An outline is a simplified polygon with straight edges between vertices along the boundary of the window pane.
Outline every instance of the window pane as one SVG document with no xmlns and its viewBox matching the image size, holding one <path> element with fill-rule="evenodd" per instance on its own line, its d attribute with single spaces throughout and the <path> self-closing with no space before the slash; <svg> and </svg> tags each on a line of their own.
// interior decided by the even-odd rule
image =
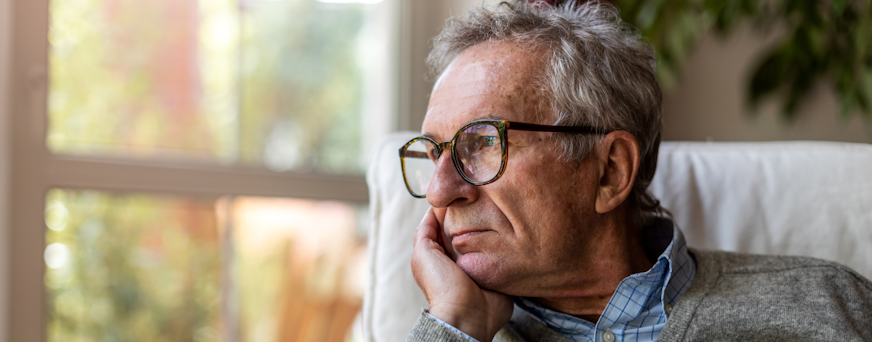
<svg viewBox="0 0 872 342">
<path fill-rule="evenodd" d="M 247 0 L 78 0 L 50 2 L 50 77 L 47 145 L 53 153 L 142 158 L 193 159 L 268 168 L 275 171 L 362 173 L 370 145 L 392 127 L 390 35 L 392 13 L 385 1 Z"/>
<path fill-rule="evenodd" d="M 50 1 L 50 84 L 48 108 L 49 122 L 47 141 L 49 149 L 57 153 L 146 157 L 155 155 L 228 161 L 235 161 L 238 142 L 238 89 L 236 73 L 238 42 L 238 19 L 234 0 L 165 0 L 147 1 L 125 0 Z"/>
<path fill-rule="evenodd" d="M 48 341 L 219 341 L 221 288 L 220 283 L 221 262 L 219 237 L 213 203 L 183 198 L 145 195 L 116 195 L 92 191 L 77 191 L 54 189 L 46 197 L 46 262 L 47 330 Z"/>
<path fill-rule="evenodd" d="M 388 36 L 383 6 L 368 4 L 347 4 L 325 3 L 309 0 L 290 1 L 252 1 L 244 8 L 242 37 L 243 93 L 242 157 L 249 162 L 262 163 L 274 170 L 315 170 L 329 172 L 363 172 L 365 145 L 388 129 L 389 105 Z"/>
<path fill-rule="evenodd" d="M 115 194 L 97 191 L 52 189 L 46 197 L 45 220 L 46 226 L 45 273 L 48 341 L 227 341 L 231 333 L 242 341 L 345 341 L 361 307 L 365 278 L 366 206 L 342 202 L 276 198 L 227 197 L 216 200 L 145 194 Z"/>
<path fill-rule="evenodd" d="M 341 202 L 260 198 L 237 198 L 232 208 L 237 255 L 239 296 L 240 300 L 241 341 L 259 342 L 264 341 L 345 341 L 352 323 L 361 307 L 365 280 L 365 228 L 366 208 Z"/>
</svg>

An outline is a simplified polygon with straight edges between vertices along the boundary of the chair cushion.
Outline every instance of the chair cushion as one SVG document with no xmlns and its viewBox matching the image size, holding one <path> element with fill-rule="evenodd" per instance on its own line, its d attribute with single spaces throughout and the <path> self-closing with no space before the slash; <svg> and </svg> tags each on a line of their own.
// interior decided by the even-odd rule
<svg viewBox="0 0 872 342">
<path fill-rule="evenodd" d="M 367 341 L 403 341 L 423 309 L 429 305 L 412 277 L 410 264 L 414 233 L 429 205 L 425 199 L 416 199 L 409 194 L 404 185 L 398 151 L 408 140 L 420 134 L 411 132 L 400 132 L 388 136 L 374 147 L 372 160 L 367 173 L 370 202 L 369 206 L 371 220 L 368 241 L 368 277 L 363 308 L 363 325 L 364 335 Z"/>
<path fill-rule="evenodd" d="M 868 277 L 872 276 L 872 145 L 822 142 L 710 143 L 682 142 L 665 142 L 661 145 L 657 172 L 650 189 L 673 214 L 691 247 L 768 254 L 804 255 L 842 262 Z M 418 132 L 399 132 L 389 136 L 377 145 L 367 176 L 370 194 L 369 278 L 364 300 L 363 325 L 367 341 L 402 341 L 427 303 L 412 277 L 410 263 L 414 231 L 429 206 L 426 200 L 411 198 L 404 186 L 397 150 Z"/>
<path fill-rule="evenodd" d="M 872 144 L 801 142 L 732 143 L 668 142 L 661 145 L 657 171 L 650 190 L 673 215 L 691 247 L 765 254 L 809 256 L 836 261 L 848 265 L 867 277 L 872 276 Z"/>
</svg>

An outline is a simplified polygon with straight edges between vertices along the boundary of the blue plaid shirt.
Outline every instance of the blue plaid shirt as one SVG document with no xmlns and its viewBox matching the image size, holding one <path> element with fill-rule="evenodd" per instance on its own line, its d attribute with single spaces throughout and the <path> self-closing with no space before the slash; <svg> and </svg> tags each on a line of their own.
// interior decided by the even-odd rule
<svg viewBox="0 0 872 342">
<path fill-rule="evenodd" d="M 586 341 L 594 342 L 655 341 L 662 331 L 672 307 L 689 287 L 695 275 L 696 269 L 695 262 L 688 253 L 686 243 L 682 233 L 669 219 L 657 218 L 653 223 L 643 229 L 643 246 L 649 255 L 662 251 L 651 269 L 643 273 L 634 274 L 624 279 L 619 285 L 596 324 L 573 316 L 542 307 L 526 299 L 519 297 L 515 298 L 515 311 L 530 315 L 552 329 L 577 342 Z M 469 339 L 474 340 L 466 334 L 440 320 L 436 319 L 440 323 Z"/>
</svg>

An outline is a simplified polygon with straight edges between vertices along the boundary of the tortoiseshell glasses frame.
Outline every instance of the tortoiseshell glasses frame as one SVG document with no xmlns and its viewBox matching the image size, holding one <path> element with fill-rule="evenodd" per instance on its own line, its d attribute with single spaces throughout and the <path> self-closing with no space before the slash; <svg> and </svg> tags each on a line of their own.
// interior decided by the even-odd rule
<svg viewBox="0 0 872 342">
<path fill-rule="evenodd" d="M 611 132 L 605 129 L 585 126 L 562 126 L 544 125 L 516 122 L 504 120 L 477 120 L 466 124 L 458 130 L 450 141 L 439 143 L 428 137 L 422 136 L 412 139 L 399 149 L 399 155 L 405 184 L 407 189 L 412 196 L 418 198 L 426 198 L 426 194 L 417 194 L 411 185 L 407 171 L 406 158 L 418 158 L 430 160 L 435 164 L 441 156 L 444 151 L 451 151 L 452 160 L 456 170 L 466 182 L 478 186 L 489 184 L 499 179 L 505 171 L 508 154 L 508 144 L 507 133 L 509 129 L 516 130 L 546 132 L 592 134 L 606 134 Z M 463 162 L 459 160 L 456 148 L 458 139 L 464 131 L 478 125 L 487 125 L 492 126 L 496 129 L 500 141 L 501 155 L 501 163 L 498 171 L 494 176 L 482 181 L 473 180 L 463 170 Z M 430 144 L 431 149 L 427 151 L 413 151 L 408 149 L 416 142 L 425 142 Z M 487 141 L 493 143 L 493 139 Z"/>
</svg>

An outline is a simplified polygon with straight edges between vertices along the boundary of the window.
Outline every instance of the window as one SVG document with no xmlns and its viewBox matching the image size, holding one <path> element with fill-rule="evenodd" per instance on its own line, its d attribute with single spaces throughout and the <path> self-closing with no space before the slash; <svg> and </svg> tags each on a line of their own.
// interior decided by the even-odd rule
<svg viewBox="0 0 872 342">
<path fill-rule="evenodd" d="M 129 0 L 80 0 L 50 2 L 48 124 L 47 147 L 56 154 L 193 160 L 224 165 L 263 166 L 277 172 L 289 171 L 362 174 L 369 145 L 391 127 L 390 35 L 382 3 L 335 3 L 311 0 L 163 0 L 145 2 Z"/>
<path fill-rule="evenodd" d="M 181 341 L 343 341 L 360 307 L 368 198 L 363 174 L 371 145 L 398 126 L 399 1 L 275 0 L 95 0 L 53 1 L 16 1 L 14 79 L 27 79 L 28 86 L 13 88 L 12 227 L 11 340 L 88 341 L 98 338 Z"/>
<path fill-rule="evenodd" d="M 362 303 L 364 276 L 366 207 L 345 202 L 279 198 L 239 197 L 201 198 L 146 194 L 118 194 L 89 190 L 51 189 L 46 198 L 45 282 L 47 309 L 47 341 L 96 341 L 104 339 L 126 341 L 343 341 Z"/>
</svg>

